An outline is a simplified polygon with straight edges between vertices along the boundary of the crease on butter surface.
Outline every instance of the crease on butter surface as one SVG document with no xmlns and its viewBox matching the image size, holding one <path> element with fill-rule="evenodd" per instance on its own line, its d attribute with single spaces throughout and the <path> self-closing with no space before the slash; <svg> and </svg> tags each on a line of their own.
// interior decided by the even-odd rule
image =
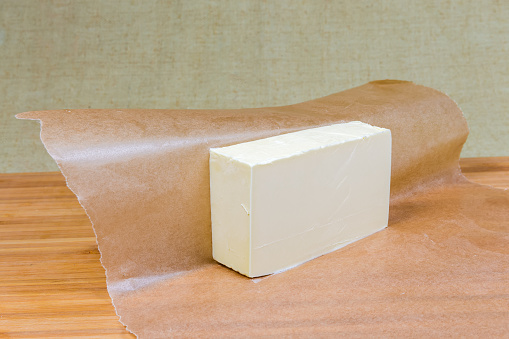
<svg viewBox="0 0 509 339">
<path fill-rule="evenodd" d="M 388 222 L 391 164 L 391 131 L 359 122 L 350 122 L 301 131 L 210 150 L 210 182 L 213 256 L 215 260 L 249 277 L 256 277 L 284 271 L 372 234 L 386 227 Z"/>
</svg>

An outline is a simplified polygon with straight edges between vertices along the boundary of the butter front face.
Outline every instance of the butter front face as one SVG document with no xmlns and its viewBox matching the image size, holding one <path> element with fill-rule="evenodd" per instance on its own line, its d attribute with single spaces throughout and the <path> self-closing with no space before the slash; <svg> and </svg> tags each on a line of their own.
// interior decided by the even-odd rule
<svg viewBox="0 0 509 339">
<path fill-rule="evenodd" d="M 306 130 L 221 148 L 210 149 L 210 170 L 213 256 L 215 260 L 249 277 L 266 275 L 287 269 L 337 249 L 385 228 L 388 220 L 391 161 L 391 134 L 389 130 L 358 122 L 352 122 Z"/>
</svg>

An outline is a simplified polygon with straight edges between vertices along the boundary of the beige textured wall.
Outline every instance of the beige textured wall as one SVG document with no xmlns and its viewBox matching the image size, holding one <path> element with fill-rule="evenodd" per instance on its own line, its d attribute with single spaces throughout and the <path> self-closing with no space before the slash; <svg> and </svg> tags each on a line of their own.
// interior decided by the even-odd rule
<svg viewBox="0 0 509 339">
<path fill-rule="evenodd" d="M 447 92 L 462 108 L 472 130 L 462 156 L 486 156 L 509 155 L 509 1 L 504 1 L 332 1 L 129 1 L 1 0 L 0 9 L 0 172 L 46 171 L 57 169 L 39 142 L 38 122 L 16 121 L 12 116 L 21 111 L 70 108 L 229 108 L 283 105 L 312 99 L 365 83 L 371 80 L 389 78 L 409 80 Z"/>
</svg>

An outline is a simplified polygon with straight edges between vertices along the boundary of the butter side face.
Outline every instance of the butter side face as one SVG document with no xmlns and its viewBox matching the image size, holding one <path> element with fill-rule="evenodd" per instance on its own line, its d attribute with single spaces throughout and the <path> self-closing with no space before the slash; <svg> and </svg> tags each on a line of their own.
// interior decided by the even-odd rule
<svg viewBox="0 0 509 339">
<path fill-rule="evenodd" d="M 266 275 L 287 269 L 337 249 L 385 228 L 388 220 L 391 160 L 391 135 L 389 130 L 358 122 L 353 122 L 306 130 L 221 148 L 210 150 L 210 170 L 213 256 L 215 260 L 249 277 Z"/>
</svg>

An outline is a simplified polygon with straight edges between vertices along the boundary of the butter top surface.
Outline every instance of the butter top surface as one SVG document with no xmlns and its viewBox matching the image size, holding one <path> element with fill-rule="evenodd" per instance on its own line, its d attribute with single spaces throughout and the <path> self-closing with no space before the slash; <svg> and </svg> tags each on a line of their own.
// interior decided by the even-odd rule
<svg viewBox="0 0 509 339">
<path fill-rule="evenodd" d="M 351 141 L 356 140 L 386 131 L 387 129 L 374 126 L 358 121 L 344 123 L 304 130 L 229 146 L 218 148 L 211 148 L 210 152 L 225 156 L 250 166 L 267 164 L 277 160 L 292 157 L 313 150 L 340 144 Z"/>
</svg>

